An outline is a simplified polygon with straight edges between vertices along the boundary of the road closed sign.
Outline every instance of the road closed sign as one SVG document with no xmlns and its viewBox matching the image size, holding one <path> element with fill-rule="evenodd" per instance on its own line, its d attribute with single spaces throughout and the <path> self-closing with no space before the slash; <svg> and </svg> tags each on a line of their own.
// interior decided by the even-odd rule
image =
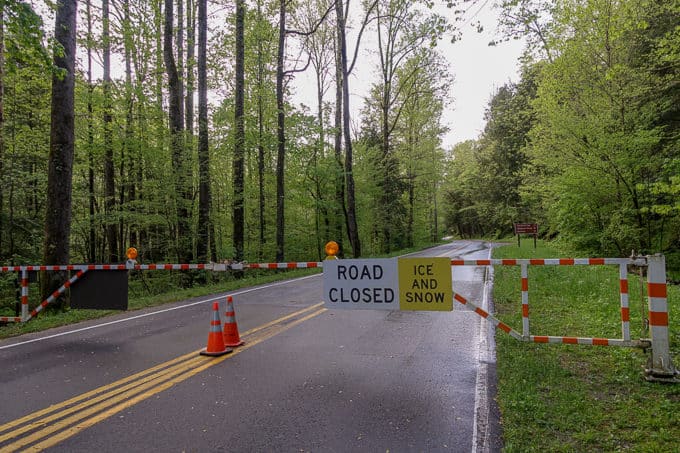
<svg viewBox="0 0 680 453">
<path fill-rule="evenodd" d="M 453 296 L 451 270 L 451 263 L 449 258 L 434 257 L 432 258 L 402 258 L 398 260 L 398 266 L 400 297 L 400 310 L 449 311 L 453 311 Z"/>
<path fill-rule="evenodd" d="M 367 259 L 365 260 L 327 260 L 323 262 L 324 293 L 325 307 L 335 309 L 358 309 L 399 310 L 399 299 L 397 265 L 396 259 Z"/>
<path fill-rule="evenodd" d="M 451 311 L 453 307 L 453 297 L 450 262 L 448 258 L 393 258 L 389 259 L 343 260 L 327 260 L 323 262 L 324 294 L 325 307 L 332 309 L 423 310 L 430 311 Z"/>
</svg>

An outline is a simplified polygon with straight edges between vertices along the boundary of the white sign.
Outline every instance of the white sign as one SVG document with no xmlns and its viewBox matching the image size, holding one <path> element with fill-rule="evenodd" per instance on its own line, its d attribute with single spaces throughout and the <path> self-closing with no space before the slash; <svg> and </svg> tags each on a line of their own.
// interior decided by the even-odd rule
<svg viewBox="0 0 680 453">
<path fill-rule="evenodd" d="M 323 262 L 324 294 L 325 307 L 333 309 L 370 309 L 399 310 L 398 272 L 396 259 L 368 259 L 364 260 L 327 260 Z"/>
</svg>

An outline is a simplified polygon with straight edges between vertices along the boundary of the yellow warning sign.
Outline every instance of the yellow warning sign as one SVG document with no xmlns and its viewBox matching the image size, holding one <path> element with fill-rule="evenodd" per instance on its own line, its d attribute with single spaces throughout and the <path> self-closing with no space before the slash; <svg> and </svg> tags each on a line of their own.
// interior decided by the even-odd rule
<svg viewBox="0 0 680 453">
<path fill-rule="evenodd" d="M 449 258 L 399 258 L 398 263 L 398 271 L 400 299 L 400 310 L 406 310 L 449 311 L 453 310 L 453 296 L 451 270 L 451 263 Z"/>
</svg>

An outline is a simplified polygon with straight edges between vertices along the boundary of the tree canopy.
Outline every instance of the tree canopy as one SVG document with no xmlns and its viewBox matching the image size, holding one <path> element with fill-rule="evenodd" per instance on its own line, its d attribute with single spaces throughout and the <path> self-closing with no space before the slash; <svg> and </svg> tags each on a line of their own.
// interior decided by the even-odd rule
<svg viewBox="0 0 680 453">
<path fill-rule="evenodd" d="M 450 97 L 450 70 L 431 45 L 446 32 L 446 20 L 429 12 L 426 4 L 389 0 L 353 5 L 323 0 L 300 2 L 257 0 L 221 5 L 200 0 L 157 0 L 146 2 L 85 0 L 78 3 L 74 81 L 73 165 L 68 237 L 63 241 L 73 262 L 120 262 L 128 246 L 138 247 L 141 261 L 267 260 L 320 260 L 324 242 L 332 240 L 351 245 L 343 250 L 348 257 L 434 241 L 443 233 L 437 207 L 446 154 L 441 141 L 447 128 L 440 119 Z M 2 2 L 2 45 L 0 160 L 0 262 L 17 264 L 41 262 L 43 225 L 55 200 L 47 198 L 50 140 L 50 88 L 65 75 L 51 60 L 65 51 L 46 26 L 56 19 L 52 3 Z M 367 55 L 382 48 L 387 76 L 375 79 L 376 90 L 392 87 L 379 110 L 389 123 L 388 143 L 378 143 L 392 161 L 388 179 L 384 159 L 374 155 L 374 148 L 350 112 L 361 109 L 350 104 L 351 72 L 355 65 L 373 66 Z M 316 99 L 301 99 L 291 82 L 304 71 L 316 72 Z M 384 35 L 391 20 L 399 47 L 374 48 L 374 41 L 362 37 Z M 403 226 L 404 231 L 385 239 L 386 217 L 373 215 L 384 201 L 391 206 L 392 226 Z"/>
<path fill-rule="evenodd" d="M 453 152 L 450 173 L 464 177 L 474 187 L 449 189 L 448 226 L 464 234 L 510 234 L 513 222 L 537 221 L 546 236 L 559 238 L 587 253 L 622 256 L 638 253 L 666 252 L 673 259 L 679 248 L 677 191 L 678 173 L 678 72 L 680 65 L 678 54 L 680 9 L 675 1 L 564 0 L 551 3 L 518 0 L 501 2 L 505 36 L 511 38 L 521 34 L 529 37 L 520 81 L 500 87 L 489 103 L 486 129 L 475 143 L 460 144 Z"/>
</svg>

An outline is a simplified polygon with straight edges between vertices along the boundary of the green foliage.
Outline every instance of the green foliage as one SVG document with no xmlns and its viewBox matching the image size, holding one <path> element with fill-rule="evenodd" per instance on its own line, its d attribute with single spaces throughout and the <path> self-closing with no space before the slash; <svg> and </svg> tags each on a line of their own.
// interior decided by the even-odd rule
<svg viewBox="0 0 680 453">
<path fill-rule="evenodd" d="M 528 163 L 524 150 L 528 134 L 534 122 L 534 113 L 531 103 L 535 95 L 538 66 L 524 68 L 522 81 L 517 84 L 507 84 L 499 89 L 492 99 L 486 113 L 487 124 L 480 140 L 459 145 L 452 150 L 453 158 L 450 163 L 450 182 L 447 186 L 448 193 L 447 198 L 453 204 L 449 209 L 448 230 L 464 237 L 488 235 L 498 237 L 511 233 L 513 222 L 532 222 L 538 220 L 531 206 L 522 200 L 520 194 L 524 167 Z"/>
<path fill-rule="evenodd" d="M 42 71 L 42 66 L 14 64 L 15 60 L 11 59 L 6 62 L 4 102 L 4 151 L 0 181 L 2 188 L 4 209 L 1 214 L 2 224 L 6 226 L 0 235 L 0 259 L 5 263 L 18 263 L 37 260 L 41 255 L 42 240 L 35 240 L 42 236 L 45 199 L 40 195 L 46 192 L 46 176 L 47 167 L 46 158 L 49 146 L 49 106 L 50 74 Z"/>
<path fill-rule="evenodd" d="M 627 256 L 633 250 L 644 253 L 661 251 L 672 252 L 680 247 L 680 219 L 677 206 L 679 159 L 678 151 L 680 90 L 678 86 L 678 24 L 680 13 L 676 1 L 626 1 L 572 0 L 548 3 L 529 0 L 500 1 L 502 26 L 507 39 L 526 34 L 529 42 L 520 81 L 500 88 L 488 106 L 485 131 L 477 141 L 454 148 L 449 173 L 452 179 L 447 192 L 447 229 L 462 236 L 508 234 L 513 221 L 538 221 L 542 235 L 555 237 L 588 254 Z"/>
<path fill-rule="evenodd" d="M 182 150 L 173 150 L 166 109 L 168 84 L 163 57 L 163 11 L 159 2 L 111 3 L 110 29 L 113 69 L 107 96 L 101 78 L 101 55 L 104 45 L 101 9 L 85 2 L 80 4 L 77 43 L 75 154 L 72 197 L 71 256 L 73 262 L 105 262 L 109 256 L 122 256 L 128 246 L 137 246 L 140 263 L 176 261 L 179 251 L 195 254 L 199 193 L 197 139 L 186 134 Z M 373 153 L 372 144 L 359 144 L 357 200 L 362 239 L 371 244 L 367 253 L 436 240 L 440 233 L 438 206 L 443 156 L 440 139 L 445 130 L 440 125 L 450 81 L 442 61 L 431 46 L 449 28 L 442 17 L 399 0 L 389 10 L 414 20 L 399 23 L 398 52 L 389 71 L 396 88 L 391 97 L 389 158 Z M 0 159 L 0 261 L 15 264 L 36 264 L 40 261 L 45 210 L 46 159 L 49 142 L 51 55 L 61 49 L 51 47 L 42 26 L 52 12 L 49 8 L 37 15 L 27 2 L 3 1 L 5 58 L 2 137 Z M 334 150 L 333 105 L 328 99 L 336 80 L 334 42 L 337 36 L 332 16 L 310 37 L 291 33 L 288 38 L 285 90 L 286 105 L 285 238 L 287 260 L 320 260 L 324 243 L 341 231 L 345 220 L 335 181 L 343 179 Z M 275 65 L 278 42 L 278 2 L 262 0 L 247 5 L 245 20 L 245 240 L 247 261 L 272 261 L 276 253 L 276 138 Z M 208 13 L 226 18 L 208 31 L 208 84 L 211 91 L 209 127 L 210 174 L 212 190 L 211 222 L 215 232 L 214 243 L 218 261 L 232 258 L 233 151 L 234 29 L 233 10 L 210 7 Z M 312 114 L 305 105 L 291 105 L 291 80 L 305 62 L 296 62 L 290 50 L 299 44 L 308 50 L 317 45 L 320 59 L 313 62 L 323 77 L 319 111 Z M 289 27 L 305 32 L 316 26 L 317 14 L 328 9 L 323 1 L 288 5 Z M 105 196 L 108 181 L 104 179 L 105 150 L 112 150 L 114 202 Z M 178 192 L 188 212 L 189 226 L 184 225 L 177 211 Z M 173 153 L 188 156 L 184 170 L 172 164 Z M 187 61 L 189 49 L 174 49 L 177 62 Z M 190 79 L 187 69 L 195 64 L 179 68 L 185 81 Z M 383 235 L 388 229 L 391 240 L 385 241 Z"/>
<path fill-rule="evenodd" d="M 639 38 L 650 33 L 645 18 L 654 13 L 652 6 L 644 2 L 621 2 L 610 7 L 600 2 L 566 2 L 554 17 L 564 31 L 553 36 L 552 46 L 560 52 L 553 62 L 543 66 L 534 107 L 538 123 L 529 133 L 530 143 L 525 149 L 532 163 L 526 171 L 527 182 L 523 190 L 548 209 L 550 229 L 558 232 L 581 249 L 598 253 L 625 255 L 631 250 L 656 251 L 665 249 L 672 235 L 663 240 L 670 211 L 656 204 L 654 191 L 663 190 L 667 163 L 677 151 L 668 147 L 668 128 L 660 124 L 659 98 L 656 88 L 663 80 L 649 71 L 647 60 L 640 57 L 651 50 L 640 48 L 636 43 Z M 602 18 L 593 23 L 592 17 Z"/>
<path fill-rule="evenodd" d="M 427 37 L 438 18 L 424 17 L 409 9 L 409 5 L 400 1 L 388 4 L 399 17 L 408 17 L 415 21 L 412 28 L 402 26 L 398 19 L 393 23 L 386 19 L 384 25 L 387 43 L 378 50 L 384 54 L 380 68 L 382 80 L 373 85 L 370 96 L 362 113 L 364 121 L 357 148 L 357 158 L 363 160 L 366 166 L 356 166 L 370 172 L 362 181 L 362 186 L 374 189 L 362 192 L 370 195 L 372 199 L 369 203 L 370 219 L 360 219 L 364 236 L 362 240 L 369 250 L 377 249 L 380 253 L 437 240 L 440 234 L 438 201 L 441 183 L 443 179 L 445 154 L 441 147 L 441 138 L 447 130 L 442 125 L 442 114 L 448 103 L 448 94 L 452 81 L 442 57 L 426 45 Z"/>
<path fill-rule="evenodd" d="M 37 14 L 29 3 L 15 0 L 4 0 L 1 6 L 4 16 L 4 43 L 7 61 L 18 66 L 32 66 L 36 65 L 48 70 L 52 68 L 51 57 L 45 45 L 45 34 L 43 28 L 43 19 Z"/>
<path fill-rule="evenodd" d="M 478 186 L 478 176 L 479 168 L 475 159 L 475 150 L 478 142 L 472 141 L 467 141 L 457 144 L 452 151 L 447 166 L 447 177 L 445 183 L 445 227 L 448 232 L 464 238 L 469 237 L 482 236 L 486 234 L 483 218 L 483 208 L 476 196 L 476 190 Z"/>
</svg>

